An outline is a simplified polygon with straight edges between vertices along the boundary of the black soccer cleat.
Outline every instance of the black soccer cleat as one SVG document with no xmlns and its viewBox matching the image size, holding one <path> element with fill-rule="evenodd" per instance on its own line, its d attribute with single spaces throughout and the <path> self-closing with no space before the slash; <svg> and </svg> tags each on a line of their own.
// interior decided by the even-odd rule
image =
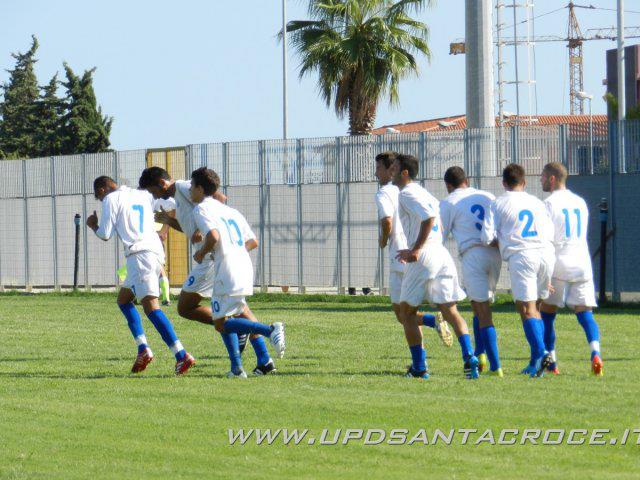
<svg viewBox="0 0 640 480">
<path fill-rule="evenodd" d="M 276 372 L 277 371 L 274 363 L 272 359 L 266 364 L 261 366 L 259 365 L 255 367 L 252 373 L 256 376 L 262 376 L 272 374 Z"/>
</svg>

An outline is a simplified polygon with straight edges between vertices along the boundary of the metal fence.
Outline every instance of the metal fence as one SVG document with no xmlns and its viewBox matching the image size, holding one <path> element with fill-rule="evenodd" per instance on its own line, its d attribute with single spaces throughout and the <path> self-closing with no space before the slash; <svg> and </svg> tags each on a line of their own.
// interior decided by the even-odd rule
<svg viewBox="0 0 640 480">
<path fill-rule="evenodd" d="M 477 186 L 499 194 L 502 188 L 499 176 L 503 167 L 512 161 L 522 164 L 530 175 L 537 176 L 545 162 L 562 161 L 573 176 L 571 181 L 592 206 L 592 248 L 597 247 L 595 207 L 601 196 L 609 196 L 609 161 L 615 154 L 615 126 L 599 123 L 592 125 L 526 126 L 354 137 L 316 138 L 188 145 L 184 147 L 114 152 L 0 162 L 0 280 L 0 288 L 64 287 L 73 283 L 74 239 L 73 214 L 80 213 L 83 219 L 100 205 L 92 196 L 92 179 L 106 173 L 122 184 L 136 186 L 141 171 L 150 164 L 158 164 L 158 156 L 164 152 L 163 160 L 175 178 L 185 178 L 194 169 L 204 165 L 217 171 L 230 204 L 244 213 L 259 237 L 260 247 L 253 255 L 256 286 L 280 286 L 315 287 L 329 291 L 343 291 L 350 286 L 385 290 L 388 264 L 385 255 L 377 247 L 378 225 L 373 197 L 378 187 L 374 177 L 374 156 L 383 150 L 394 150 L 415 155 L 420 161 L 420 182 L 439 199 L 447 195 L 441 178 L 449 166 L 462 165 Z M 123 252 L 117 242 L 104 243 L 82 226 L 79 282 L 86 288 L 118 285 L 116 270 L 124 263 Z M 619 176 L 625 178 L 619 200 L 640 191 L 639 176 L 629 174 L 640 173 L 640 123 L 626 122 L 625 127 L 625 161 L 616 162 Z M 640 280 L 623 270 L 634 263 L 627 255 L 622 263 L 618 252 L 612 252 L 620 274 L 622 291 L 640 291 Z M 618 231 L 630 228 L 637 232 L 637 220 L 621 206 Z M 622 242 L 618 250 L 638 260 L 637 248 Z M 537 179 L 531 177 L 529 191 L 542 195 Z M 501 288 L 509 288 L 507 275 L 502 276 Z M 171 284 L 178 285 L 184 280 L 173 275 Z M 186 242 L 177 254 L 187 256 Z M 446 243 L 455 254 L 454 243 Z"/>
</svg>

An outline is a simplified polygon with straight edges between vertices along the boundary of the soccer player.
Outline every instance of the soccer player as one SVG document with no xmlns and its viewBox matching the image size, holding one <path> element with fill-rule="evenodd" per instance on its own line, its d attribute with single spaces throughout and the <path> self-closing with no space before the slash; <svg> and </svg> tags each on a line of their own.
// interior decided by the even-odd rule
<svg viewBox="0 0 640 480">
<path fill-rule="evenodd" d="M 388 244 L 390 269 L 389 274 L 390 297 L 392 304 L 392 308 L 400 324 L 399 307 L 400 295 L 405 265 L 396 258 L 398 250 L 406 249 L 406 241 L 398 213 L 398 204 L 399 188 L 392 183 L 392 168 L 397 152 L 382 152 L 375 157 L 376 165 L 375 175 L 381 185 L 375 196 L 380 226 L 379 248 L 384 249 Z M 448 347 L 452 346 L 452 335 L 447 324 L 439 312 L 435 315 L 418 312 L 416 313 L 423 325 L 435 329 L 444 345 Z"/>
<path fill-rule="evenodd" d="M 551 363 L 551 356 L 545 353 L 544 336 L 544 326 L 537 305 L 538 300 L 547 298 L 555 260 L 552 242 L 553 226 L 543 202 L 536 197 L 525 192 L 526 181 L 524 168 L 516 164 L 511 164 L 503 169 L 503 183 L 506 193 L 494 200 L 486 214 L 481 234 L 481 239 L 485 245 L 490 245 L 497 239 L 502 258 L 508 265 L 511 281 L 511 288 L 516 307 L 521 317 L 526 338 L 530 346 L 530 362 L 521 372 L 532 377 L 542 376 L 546 367 Z"/>
<path fill-rule="evenodd" d="M 138 346 L 138 354 L 131 371 L 135 374 L 144 370 L 153 359 L 153 354 L 148 345 L 140 317 L 132 301 L 137 297 L 142 305 L 145 313 L 175 356 L 176 360 L 175 373 L 179 375 L 186 373 L 195 363 L 194 358 L 185 350 L 177 336 L 170 321 L 159 307 L 158 298 L 158 276 L 164 260 L 164 252 L 159 238 L 154 228 L 152 201 L 151 197 L 147 192 L 118 186 L 114 180 L 106 176 L 101 176 L 94 180 L 94 193 L 96 198 L 102 202 L 102 213 L 100 223 L 95 211 L 87 220 L 87 226 L 93 230 L 100 239 L 108 241 L 115 231 L 124 244 L 127 267 L 127 276 L 116 300 L 120 309 L 126 318 L 132 334 Z"/>
<path fill-rule="evenodd" d="M 466 323 L 457 310 L 456 303 L 466 297 L 460 287 L 454 262 L 451 256 L 444 246 L 439 216 L 439 202 L 423 188 L 415 182 L 418 172 L 418 160 L 410 155 L 398 154 L 393 165 L 393 183 L 400 189 L 398 210 L 400 219 L 407 241 L 407 249 L 398 250 L 397 258 L 407 266 L 403 277 L 400 296 L 399 312 L 412 358 L 412 363 L 405 376 L 427 379 L 426 353 L 422 343 L 421 319 L 417 314 L 418 308 L 425 299 L 436 305 L 446 321 L 452 325 L 461 346 L 465 378 L 478 378 L 478 359 L 474 356 Z"/>
<path fill-rule="evenodd" d="M 192 173 L 191 188 L 191 199 L 197 205 L 192 214 L 197 227 L 204 234 L 204 241 L 193 257 L 196 262 L 200 264 L 208 257 L 213 258 L 212 283 L 212 309 L 215 328 L 223 335 L 251 334 L 250 340 L 257 358 L 257 365 L 253 372 L 257 375 L 264 375 L 276 370 L 274 364 L 270 357 L 263 337 L 268 337 L 279 358 L 283 357 L 285 350 L 285 338 L 284 325 L 279 322 L 269 325 L 259 323 L 246 304 L 245 296 L 253 294 L 253 283 L 254 275 L 253 266 L 242 233 L 247 227 L 247 222 L 240 212 L 225 205 L 213 198 L 219 184 L 217 173 L 203 166 Z M 239 353 L 236 348 L 229 352 L 232 368 L 226 376 L 246 378 Z"/>
<path fill-rule="evenodd" d="M 593 374 L 597 376 L 603 375 L 603 364 L 600 354 L 600 338 L 598 325 L 593 316 L 592 309 L 597 306 L 596 302 L 592 268 L 587 239 L 589 213 L 587 205 L 584 199 L 567 189 L 566 184 L 568 174 L 566 168 L 561 163 L 553 162 L 544 166 L 541 176 L 542 190 L 552 193 L 544 202 L 555 228 L 554 242 L 556 261 L 551 282 L 553 289 L 550 295 L 541 305 L 541 313 L 545 328 L 544 333 L 545 348 L 552 355 L 552 362 L 548 369 L 555 374 L 559 373 L 556 363 L 555 346 L 555 332 L 554 325 L 557 309 L 566 305 L 574 309 L 578 320 L 586 335 L 591 351 L 591 369 Z"/>
<path fill-rule="evenodd" d="M 473 321 L 474 338 L 476 343 L 474 354 L 479 360 L 479 368 L 481 372 L 485 369 L 488 357 L 491 374 L 501 377 L 503 376 L 498 353 L 497 336 L 492 320 L 491 303 L 494 299 L 501 268 L 501 256 L 496 246 L 483 245 L 481 238 L 482 222 L 495 197 L 491 193 L 470 187 L 468 178 L 462 168 L 455 166 L 445 171 L 444 180 L 448 195 L 440 204 L 440 215 L 443 229 L 442 234 L 445 239 L 451 234 L 456 241 L 461 261 L 463 286 L 470 300 L 474 314 Z"/>
</svg>

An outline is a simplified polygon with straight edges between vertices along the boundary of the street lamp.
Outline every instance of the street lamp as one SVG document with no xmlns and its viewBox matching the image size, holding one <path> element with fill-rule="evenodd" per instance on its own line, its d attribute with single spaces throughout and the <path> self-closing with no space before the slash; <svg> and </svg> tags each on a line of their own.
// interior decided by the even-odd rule
<svg viewBox="0 0 640 480">
<path fill-rule="evenodd" d="M 578 98 L 585 100 L 585 99 L 589 101 L 589 114 L 590 136 L 590 144 L 589 142 L 590 147 L 589 152 L 590 172 L 593 176 L 594 172 L 593 151 L 593 126 L 592 103 L 593 95 L 587 93 L 583 91 L 580 91 L 576 94 Z"/>
</svg>

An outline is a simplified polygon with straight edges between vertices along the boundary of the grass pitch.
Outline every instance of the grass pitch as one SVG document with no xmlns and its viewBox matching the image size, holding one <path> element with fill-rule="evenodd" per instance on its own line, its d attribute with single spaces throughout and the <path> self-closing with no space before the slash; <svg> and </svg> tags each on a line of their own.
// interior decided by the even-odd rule
<svg viewBox="0 0 640 480">
<path fill-rule="evenodd" d="M 318 436 L 323 429 L 407 429 L 411 432 L 467 428 L 472 429 L 609 429 L 619 437 L 625 428 L 640 428 L 640 367 L 638 359 L 639 309 L 625 308 L 598 311 L 606 376 L 597 379 L 589 375 L 588 346 L 574 316 L 565 311 L 557 320 L 557 346 L 561 376 L 534 380 L 517 375 L 529 357 L 524 335 L 511 305 L 499 305 L 495 317 L 506 378 L 463 379 L 459 345 L 444 349 L 433 331 L 426 331 L 428 361 L 433 377 L 425 382 L 400 377 L 410 360 L 401 330 L 384 299 L 365 297 L 355 299 L 316 297 L 255 297 L 249 304 L 263 322 L 286 321 L 287 356 L 278 362 L 278 376 L 239 381 L 222 378 L 228 367 L 225 349 L 213 328 L 179 319 L 173 306 L 166 309 L 182 341 L 199 363 L 186 377 L 173 377 L 174 359 L 146 318 L 143 323 L 156 358 L 143 375 L 128 375 L 136 351 L 125 322 L 115 304 L 115 295 L 0 295 L 0 478 L 30 479 L 141 478 L 461 478 L 638 478 L 640 450 L 634 433 L 626 445 L 474 445 L 479 433 L 465 446 L 454 440 L 453 445 L 363 445 L 363 441 L 331 446 L 301 444 L 284 446 L 281 440 L 271 445 L 228 445 L 228 428 L 308 429 Z M 244 356 L 246 370 L 254 367 L 254 355 L 249 346 Z M 468 308 L 462 314 L 470 320 Z"/>
</svg>

